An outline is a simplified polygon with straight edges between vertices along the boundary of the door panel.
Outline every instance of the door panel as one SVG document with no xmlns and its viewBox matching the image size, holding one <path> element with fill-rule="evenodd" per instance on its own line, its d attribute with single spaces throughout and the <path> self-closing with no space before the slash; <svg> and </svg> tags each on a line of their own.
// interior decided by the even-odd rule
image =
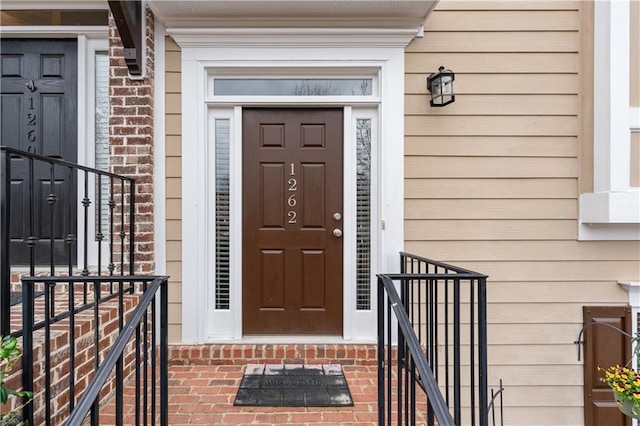
<svg viewBox="0 0 640 426">
<path fill-rule="evenodd" d="M 631 358 L 631 339 L 607 326 L 593 325 L 585 330 L 584 339 L 584 396 L 585 426 L 631 426 L 631 420 L 620 412 L 610 387 L 600 379 L 604 377 L 602 370 L 598 372 L 598 367 L 605 369 L 614 365 L 625 365 Z M 584 324 L 595 322 L 610 325 L 631 334 L 631 321 L 630 308 L 623 306 L 592 306 L 583 308 L 583 316 Z"/>
<path fill-rule="evenodd" d="M 1 61 L 1 121 L 0 144 L 22 150 L 73 162 L 77 161 L 77 42 L 73 39 L 50 40 L 32 39 L 3 39 Z M 11 246 L 11 262 L 15 265 L 29 264 L 29 249 L 25 242 L 31 235 L 38 239 L 35 245 L 35 264 L 50 264 L 49 256 L 51 233 L 51 208 L 47 199 L 50 194 L 56 194 L 57 200 L 54 206 L 54 259 L 56 263 L 67 263 L 67 246 L 64 240 L 68 234 L 76 234 L 76 190 L 69 178 L 68 170 L 56 166 L 52 185 L 50 166 L 34 161 L 34 178 L 32 183 L 29 177 L 29 161 L 16 157 L 11 164 L 12 175 Z M 27 218 L 34 217 L 33 232 L 31 232 Z M 72 263 L 77 253 L 72 249 Z"/>
<path fill-rule="evenodd" d="M 341 109 L 259 109 L 244 109 L 243 119 L 243 334 L 342 334 L 342 269 L 343 259 L 342 239 L 333 235 L 333 229 L 342 229 L 342 221 L 333 219 L 334 212 L 342 215 L 343 181 L 343 121 Z"/>
</svg>

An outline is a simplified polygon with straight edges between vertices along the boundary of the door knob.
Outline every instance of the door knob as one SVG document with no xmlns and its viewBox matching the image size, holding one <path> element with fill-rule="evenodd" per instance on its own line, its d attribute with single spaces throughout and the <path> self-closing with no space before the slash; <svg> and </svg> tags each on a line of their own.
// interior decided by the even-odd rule
<svg viewBox="0 0 640 426">
<path fill-rule="evenodd" d="M 342 217 L 340 213 L 337 212 L 333 214 L 333 218 L 336 222 L 337 221 L 341 220 Z"/>
<path fill-rule="evenodd" d="M 336 229 L 332 230 L 334 231 L 332 232 L 334 237 L 339 238 L 342 236 L 342 232 L 341 230 L 336 228 Z"/>
</svg>

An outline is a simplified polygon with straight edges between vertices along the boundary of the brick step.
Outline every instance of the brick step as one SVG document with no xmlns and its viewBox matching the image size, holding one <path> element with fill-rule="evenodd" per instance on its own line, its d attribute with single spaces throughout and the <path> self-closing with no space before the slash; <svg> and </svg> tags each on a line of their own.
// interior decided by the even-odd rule
<svg viewBox="0 0 640 426">
<path fill-rule="evenodd" d="M 377 364 L 377 346 L 361 344 L 208 344 L 204 345 L 169 345 L 169 365 L 243 365 L 251 363 L 265 363 L 332 364 L 369 366 Z"/>
</svg>

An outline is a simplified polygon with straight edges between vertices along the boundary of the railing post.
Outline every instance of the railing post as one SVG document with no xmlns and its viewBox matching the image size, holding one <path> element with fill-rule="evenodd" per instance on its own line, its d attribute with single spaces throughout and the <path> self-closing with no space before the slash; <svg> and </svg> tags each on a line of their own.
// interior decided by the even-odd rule
<svg viewBox="0 0 640 426">
<path fill-rule="evenodd" d="M 378 277 L 377 296 L 377 309 L 378 349 L 377 347 L 378 363 L 378 425 L 384 425 L 385 420 L 384 371 L 384 335 L 385 331 L 384 322 L 384 307 L 385 303 L 382 279 Z"/>
<path fill-rule="evenodd" d="M 488 371 L 487 338 L 487 315 L 486 304 L 487 300 L 486 293 L 486 278 L 481 278 L 478 283 L 478 322 L 479 326 L 478 335 L 478 343 L 479 351 L 478 358 L 479 377 L 478 375 L 479 389 L 480 426 L 488 426 L 488 380 L 487 375 Z"/>
<path fill-rule="evenodd" d="M 160 313 L 160 424 L 163 426 L 168 426 L 168 407 L 169 403 L 168 390 L 168 282 L 165 278 L 160 285 L 160 306 L 161 304 Z"/>
<path fill-rule="evenodd" d="M 11 275 L 10 252 L 10 204 L 11 200 L 10 193 L 11 188 L 10 183 L 10 156 L 3 148 L 0 152 L 0 233 L 4 236 L 0 240 L 0 336 L 6 336 L 10 334 L 10 285 Z"/>
<path fill-rule="evenodd" d="M 453 392 L 454 394 L 454 418 L 457 426 L 462 424 L 461 415 L 461 368 L 460 359 L 461 355 L 460 322 L 460 279 L 454 279 L 454 285 L 453 324 L 454 338 L 453 347 L 454 378 L 453 376 L 454 386 Z"/>
<path fill-rule="evenodd" d="M 130 269 L 129 274 L 133 276 L 135 273 L 134 257 L 135 247 L 135 188 L 136 190 L 135 180 L 132 179 L 130 182 L 130 208 L 129 215 L 130 213 L 129 224 L 129 267 Z"/>
<path fill-rule="evenodd" d="M 34 367 L 33 344 L 34 310 L 34 282 L 22 282 L 22 321 L 23 333 L 22 374 L 22 385 L 25 390 L 33 391 L 33 371 Z M 35 424 L 33 417 L 33 400 L 23 408 L 23 419 L 27 421 L 29 425 Z M 48 404 L 49 400 L 44 402 Z"/>
</svg>

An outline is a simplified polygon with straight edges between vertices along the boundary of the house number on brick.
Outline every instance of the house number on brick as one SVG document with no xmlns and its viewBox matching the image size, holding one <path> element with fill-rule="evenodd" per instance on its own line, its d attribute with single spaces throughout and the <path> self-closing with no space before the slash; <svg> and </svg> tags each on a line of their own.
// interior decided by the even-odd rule
<svg viewBox="0 0 640 426">
<path fill-rule="evenodd" d="M 297 221 L 297 213 L 293 209 L 297 204 L 296 196 L 297 186 L 297 180 L 292 177 L 287 181 L 288 185 L 288 193 L 290 194 L 287 200 L 287 204 L 290 209 L 287 214 L 289 218 L 288 223 L 291 224 L 295 224 Z M 290 176 L 295 176 L 295 167 L 294 163 L 290 163 Z"/>
</svg>

